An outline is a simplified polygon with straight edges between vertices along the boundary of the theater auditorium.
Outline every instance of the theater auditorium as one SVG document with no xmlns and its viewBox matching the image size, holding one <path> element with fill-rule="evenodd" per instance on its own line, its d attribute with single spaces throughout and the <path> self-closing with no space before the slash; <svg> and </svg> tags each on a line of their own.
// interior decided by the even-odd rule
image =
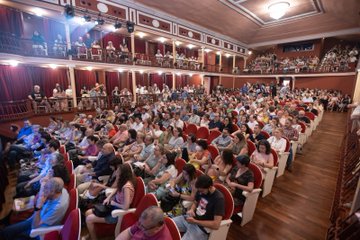
<svg viewBox="0 0 360 240">
<path fill-rule="evenodd" d="M 0 240 L 221 240 L 303 240 L 358 240 L 360 236 L 360 0 L 55 0 L 0 0 Z"/>
</svg>

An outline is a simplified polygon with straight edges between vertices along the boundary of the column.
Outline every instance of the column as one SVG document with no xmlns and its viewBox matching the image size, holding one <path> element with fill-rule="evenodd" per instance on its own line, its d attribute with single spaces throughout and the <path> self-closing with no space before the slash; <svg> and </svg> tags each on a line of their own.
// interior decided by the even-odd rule
<svg viewBox="0 0 360 240">
<path fill-rule="evenodd" d="M 172 85 L 172 90 L 175 90 L 176 88 L 176 77 L 175 73 L 172 73 L 172 82 L 173 80 Z"/>
<path fill-rule="evenodd" d="M 219 72 L 222 67 L 222 53 L 220 50 L 219 61 Z"/>
<path fill-rule="evenodd" d="M 176 61 L 176 41 L 174 38 L 172 41 L 172 47 L 173 61 L 173 67 Z"/>
<path fill-rule="evenodd" d="M 247 57 L 244 57 L 244 69 L 246 69 L 247 59 Z"/>
<path fill-rule="evenodd" d="M 77 108 L 77 101 L 76 88 L 75 77 L 74 66 L 72 65 L 70 66 L 69 67 L 69 71 L 70 83 L 72 90 L 72 96 L 73 104 L 73 108 Z"/>
<path fill-rule="evenodd" d="M 353 98 L 353 102 L 359 102 L 360 100 L 360 74 L 359 69 L 356 76 L 355 75 L 356 79 Z"/>
<path fill-rule="evenodd" d="M 205 48 L 203 45 L 201 48 L 201 60 L 200 60 L 203 65 L 206 64 L 204 62 L 205 58 L 204 53 L 205 55 L 205 50 L 204 52 Z"/>
<path fill-rule="evenodd" d="M 71 42 L 70 27 L 68 23 L 65 23 L 65 34 L 66 46 L 67 50 L 70 50 L 71 48 Z M 72 60 L 72 54 L 69 54 L 69 60 Z"/>
<path fill-rule="evenodd" d="M 148 41 L 145 41 L 145 53 L 148 57 L 149 55 L 149 46 Z"/>
<path fill-rule="evenodd" d="M 233 55 L 233 69 L 235 69 L 236 65 L 236 55 Z"/>
<path fill-rule="evenodd" d="M 135 32 L 131 33 L 131 47 L 132 59 L 136 58 L 135 57 L 135 33 L 133 33 Z"/>
<path fill-rule="evenodd" d="M 292 92 L 295 88 L 295 84 L 296 78 L 295 76 L 292 76 Z"/>
<path fill-rule="evenodd" d="M 133 100 L 135 104 L 137 102 L 136 91 L 136 86 L 137 88 L 136 83 L 136 73 L 133 69 L 131 72 L 132 74 L 132 84 L 133 96 Z"/>
</svg>

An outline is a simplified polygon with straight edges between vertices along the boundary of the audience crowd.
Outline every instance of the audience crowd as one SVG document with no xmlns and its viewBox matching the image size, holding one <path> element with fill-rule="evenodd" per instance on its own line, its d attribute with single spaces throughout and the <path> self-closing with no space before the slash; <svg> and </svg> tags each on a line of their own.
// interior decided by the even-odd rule
<svg viewBox="0 0 360 240">
<path fill-rule="evenodd" d="M 136 176 L 144 179 L 147 193 L 153 193 L 160 202 L 161 209 L 156 207 L 145 210 L 138 223 L 120 234 L 117 239 L 131 239 L 135 236 L 149 239 L 157 234 L 161 236 L 169 236 L 169 231 L 163 223 L 163 213 L 172 218 L 181 232 L 185 232 L 182 239 L 207 239 L 211 229 L 217 230 L 225 213 L 225 202 L 223 194 L 215 187 L 214 183 L 224 184 L 233 195 L 235 207 L 242 206 L 245 200 L 243 191 L 251 192 L 254 188 L 254 174 L 248 164 L 255 164 L 265 175 L 267 170 L 275 167 L 273 149 L 278 155 L 285 151 L 287 141 L 298 141 L 303 125 L 310 127 L 311 120 L 306 116 L 306 111 L 318 116 L 326 109 L 343 111 L 351 101 L 349 95 L 342 96 L 340 92 L 315 89 L 296 89 L 291 92 L 286 85 L 278 89 L 276 85 L 254 84 L 247 83 L 238 91 L 227 91 L 219 87 L 212 95 L 197 95 L 190 97 L 185 94 L 175 98 L 171 97 L 165 101 L 149 102 L 141 107 L 131 107 L 126 109 L 98 110 L 95 115 L 77 114 L 70 122 L 59 117 L 50 117 L 48 126 L 31 125 L 30 121 L 25 119 L 23 128 L 14 130 L 17 134 L 17 138 L 7 145 L 4 152 L 12 169 L 20 165 L 16 190 L 16 198 L 20 198 L 38 195 L 33 216 L 27 220 L 10 226 L 0 232 L 5 239 L 15 239 L 22 236 L 28 236 L 31 228 L 54 225 L 61 222 L 68 197 L 66 189 L 70 183 L 70 176 L 74 174 L 79 195 L 79 204 L 89 235 L 84 239 L 97 239 L 95 225 L 99 223 L 115 223 L 119 220 L 111 215 L 111 209 L 129 209 L 136 192 Z M 211 134 L 204 139 L 191 131 L 190 127 L 209 130 Z M 292 167 L 293 154 L 291 149 L 285 167 L 289 172 L 294 171 Z M 187 162 L 181 169 L 177 166 L 177 162 L 181 158 Z M 98 209 L 98 205 L 106 206 L 109 211 L 104 213 Z M 257 147 L 251 154 L 250 141 Z M 153 216 L 156 225 L 151 224 L 148 216 Z M 183 92 L 195 91 L 192 87 L 186 87 Z M 151 91 L 159 92 L 155 84 Z M 67 161 L 73 164 L 69 170 Z"/>
</svg>

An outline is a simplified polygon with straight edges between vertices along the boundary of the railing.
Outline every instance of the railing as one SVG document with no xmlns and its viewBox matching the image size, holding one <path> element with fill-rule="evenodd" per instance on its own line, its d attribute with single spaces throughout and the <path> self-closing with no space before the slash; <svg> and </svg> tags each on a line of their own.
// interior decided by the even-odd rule
<svg viewBox="0 0 360 240">
<path fill-rule="evenodd" d="M 355 214 L 360 214 L 360 209 L 357 209 L 359 205 L 360 175 L 360 153 L 359 140 L 356 131 L 349 131 L 351 128 L 351 121 L 348 125 L 347 133 L 344 138 L 341 149 L 340 163 L 336 189 L 333 201 L 330 217 L 331 224 L 327 233 L 327 239 L 358 239 L 360 232 L 360 224 L 359 219 Z"/>
<path fill-rule="evenodd" d="M 32 101 L 28 99 L 16 101 L 0 102 L 0 122 L 7 121 L 40 115 L 47 115 L 61 113 L 65 113 L 81 111 L 93 111 L 98 108 L 103 109 L 114 109 L 115 107 L 122 108 L 128 108 L 134 105 L 133 96 L 131 95 L 121 95 L 117 96 L 108 96 L 86 97 L 77 97 L 77 106 L 75 109 L 72 98 L 54 98 L 52 97 L 39 102 Z M 136 97 L 137 97 L 135 106 L 141 106 L 157 102 L 163 100 L 165 100 L 163 94 L 137 94 Z M 201 98 L 204 94 L 200 92 L 188 94 L 189 98 Z"/>
</svg>

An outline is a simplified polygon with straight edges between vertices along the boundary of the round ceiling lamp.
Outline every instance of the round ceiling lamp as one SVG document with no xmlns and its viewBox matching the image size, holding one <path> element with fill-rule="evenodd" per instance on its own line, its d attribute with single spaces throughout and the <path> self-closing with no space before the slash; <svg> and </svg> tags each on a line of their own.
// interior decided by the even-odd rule
<svg viewBox="0 0 360 240">
<path fill-rule="evenodd" d="M 277 20 L 284 16 L 287 10 L 290 6 L 291 5 L 287 2 L 278 2 L 271 4 L 268 8 L 270 17 L 271 17 L 276 20 Z"/>
</svg>

